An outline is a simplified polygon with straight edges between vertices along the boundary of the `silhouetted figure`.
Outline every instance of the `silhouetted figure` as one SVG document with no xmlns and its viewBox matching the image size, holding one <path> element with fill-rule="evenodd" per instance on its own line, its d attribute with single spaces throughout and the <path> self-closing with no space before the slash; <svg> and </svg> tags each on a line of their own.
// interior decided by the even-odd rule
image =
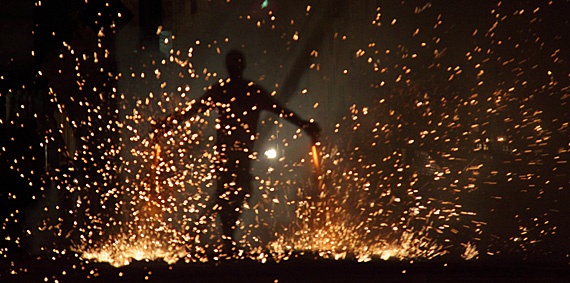
<svg viewBox="0 0 570 283">
<path fill-rule="evenodd" d="M 235 50 L 229 52 L 226 56 L 226 66 L 229 74 L 229 78 L 215 85 L 209 87 L 208 91 L 194 104 L 190 110 L 173 114 L 158 123 L 156 128 L 166 128 L 212 108 L 216 108 L 220 117 L 216 120 L 217 136 L 214 148 L 219 154 L 217 195 L 215 206 L 219 213 L 221 220 L 225 250 L 230 254 L 236 252 L 235 243 L 232 239 L 236 224 L 241 212 L 241 206 L 251 193 L 252 176 L 250 172 L 252 156 L 255 142 L 257 137 L 257 127 L 261 111 L 266 110 L 281 116 L 295 125 L 304 129 L 311 137 L 313 142 L 317 142 L 318 135 L 321 130 L 318 124 L 300 118 L 290 110 L 284 107 L 272 97 L 262 88 L 253 82 L 242 77 L 246 65 L 243 54 Z"/>
</svg>

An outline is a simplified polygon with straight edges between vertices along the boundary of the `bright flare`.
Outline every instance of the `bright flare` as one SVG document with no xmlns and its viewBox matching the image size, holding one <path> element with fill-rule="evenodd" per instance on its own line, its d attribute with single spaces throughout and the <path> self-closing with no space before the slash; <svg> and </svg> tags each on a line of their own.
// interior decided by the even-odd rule
<svg viewBox="0 0 570 283">
<path fill-rule="evenodd" d="M 270 159 L 273 159 L 277 157 L 277 151 L 274 149 L 270 149 L 265 152 L 266 157 Z"/>
</svg>

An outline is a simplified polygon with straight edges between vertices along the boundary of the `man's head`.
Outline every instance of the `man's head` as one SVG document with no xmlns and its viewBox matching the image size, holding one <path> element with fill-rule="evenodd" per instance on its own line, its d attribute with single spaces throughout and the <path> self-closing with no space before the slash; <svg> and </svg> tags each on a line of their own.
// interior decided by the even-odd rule
<svg viewBox="0 0 570 283">
<path fill-rule="evenodd" d="M 226 56 L 226 65 L 230 78 L 239 78 L 241 77 L 246 66 L 245 59 L 243 55 L 240 51 L 236 50 L 231 50 Z"/>
</svg>

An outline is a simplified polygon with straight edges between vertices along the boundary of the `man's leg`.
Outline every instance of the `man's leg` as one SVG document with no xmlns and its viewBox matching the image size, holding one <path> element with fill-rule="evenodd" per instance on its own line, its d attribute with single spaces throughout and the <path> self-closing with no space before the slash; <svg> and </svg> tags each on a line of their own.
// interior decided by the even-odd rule
<svg viewBox="0 0 570 283">
<path fill-rule="evenodd" d="M 240 214 L 238 210 L 240 206 L 232 202 L 220 199 L 221 205 L 221 209 L 219 212 L 222 228 L 222 239 L 224 247 L 224 252 L 228 254 L 228 255 L 232 255 L 236 253 L 236 243 L 234 240 L 234 232 L 236 228 L 236 223 L 239 218 Z"/>
<path fill-rule="evenodd" d="M 237 222 L 242 212 L 242 206 L 246 197 L 250 195 L 251 177 L 249 170 L 242 169 L 237 172 L 230 172 L 221 180 L 226 181 L 225 186 L 222 181 L 222 188 L 218 187 L 220 194 L 218 194 L 218 205 L 220 208 L 219 214 L 220 216 L 223 234 L 224 249 L 231 254 L 235 254 L 237 251 L 236 247 L 237 241 L 234 236 L 234 233 L 237 227 L 236 221 Z"/>
</svg>

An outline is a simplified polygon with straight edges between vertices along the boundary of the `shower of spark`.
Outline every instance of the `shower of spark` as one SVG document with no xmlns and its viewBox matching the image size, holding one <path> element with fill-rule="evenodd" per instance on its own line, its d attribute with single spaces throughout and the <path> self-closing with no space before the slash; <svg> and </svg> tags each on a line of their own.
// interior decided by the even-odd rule
<svg viewBox="0 0 570 283">
<path fill-rule="evenodd" d="M 391 137 L 394 133 L 387 123 L 386 118 L 371 113 L 386 113 L 383 101 L 360 109 L 353 105 L 350 115 L 335 127 L 335 134 L 325 141 L 326 148 L 322 163 L 322 171 L 316 196 L 301 197 L 296 210 L 296 221 L 278 232 L 277 239 L 270 246 L 278 257 L 287 258 L 295 251 L 308 251 L 315 252 L 324 257 L 337 259 L 355 256 L 358 261 L 368 261 L 374 258 L 428 259 L 463 250 L 468 244 L 472 258 L 476 250 L 469 237 L 474 237 L 484 226 L 475 219 L 476 214 L 463 209 L 461 205 L 453 202 L 452 193 L 445 193 L 447 184 L 441 176 L 459 174 L 448 169 L 446 174 L 428 155 L 412 163 L 413 158 L 418 159 L 421 153 L 403 149 L 397 144 L 397 138 Z M 465 237 L 465 243 L 456 243 L 459 232 Z M 347 136 L 348 131 L 355 132 Z"/>
<path fill-rule="evenodd" d="M 308 139 L 299 131 L 289 133 L 280 117 L 266 117 L 262 124 L 281 133 L 258 141 L 260 149 L 264 143 L 279 144 L 279 150 L 253 152 L 255 180 L 250 203 L 244 205 L 243 217 L 239 223 L 238 258 L 286 260 L 302 252 L 333 259 L 354 259 L 363 262 L 379 259 L 415 260 L 449 256 L 467 260 L 514 251 L 551 254 L 538 244 L 558 236 L 563 199 L 568 196 L 568 162 L 570 154 L 568 103 L 569 99 L 568 72 L 559 67 L 565 56 L 561 49 L 544 43 L 538 33 L 511 34 L 507 28 L 524 18 L 527 30 L 536 29 L 550 4 L 529 9 L 503 7 L 500 1 L 490 12 L 492 21 L 467 32 L 474 46 L 452 47 L 445 33 L 458 27 L 447 23 L 446 13 L 432 15 L 435 3 L 412 9 L 402 2 L 401 8 L 367 10 L 366 29 L 397 31 L 406 19 L 397 12 L 406 11 L 429 22 L 429 26 L 410 29 L 411 40 L 398 44 L 366 41 L 336 32 L 327 35 L 335 48 L 311 51 L 310 72 L 325 72 L 327 52 L 332 54 L 350 43 L 350 64 L 333 68 L 336 83 L 358 85 L 341 99 L 349 104 L 336 107 L 315 102 L 314 113 L 340 112 L 339 118 L 328 116 L 321 122 L 324 137 L 318 146 L 307 147 Z M 1 147 L 3 156 L 10 156 L 10 167 L 31 184 L 41 183 L 41 192 L 31 198 L 43 199 L 38 227 L 24 231 L 44 250 L 58 255 L 73 254 L 88 261 L 107 262 L 117 267 L 144 260 L 203 262 L 221 260 L 221 229 L 213 206 L 218 154 L 215 148 L 216 113 L 208 111 L 186 121 L 175 121 L 169 130 L 152 130 L 162 116 L 191 109 L 201 86 L 221 81 L 217 72 L 194 69 L 194 49 L 207 47 L 218 54 L 232 46 L 230 38 L 206 44 L 197 39 L 187 50 L 172 50 L 167 56 L 138 53 L 138 61 L 118 72 L 101 31 L 93 51 L 72 41 L 62 43 L 62 52 L 49 58 L 49 67 L 39 77 L 58 77 L 46 91 L 55 114 L 42 133 L 42 140 L 29 148 L 31 152 L 11 158 L 9 145 Z M 278 20 L 270 9 L 275 3 L 264 0 L 255 17 L 240 15 L 240 20 L 256 29 L 275 33 Z M 27 170 L 25 162 L 38 162 L 52 150 L 63 161 L 40 178 Z M 290 20 L 277 39 L 287 41 L 287 53 L 304 40 L 300 24 Z M 18 119 L 29 114 L 23 99 L 17 108 L 7 111 L 10 119 L 0 122 L 23 128 Z M 303 5 L 302 13 L 306 17 L 318 12 L 319 5 Z M 6 235 L 5 240 L 19 246 L 25 238 Z M 16 211 L 4 220 L 3 231 L 15 218 L 21 211 Z M 299 91 L 304 98 L 317 91 L 309 88 Z M 10 90 L 7 99 L 18 99 L 19 92 Z M 7 256 L 9 248 L 0 248 L 0 255 Z M 303 154 L 291 154 L 297 146 Z M 171 35 L 169 44 L 179 40 Z"/>
</svg>

